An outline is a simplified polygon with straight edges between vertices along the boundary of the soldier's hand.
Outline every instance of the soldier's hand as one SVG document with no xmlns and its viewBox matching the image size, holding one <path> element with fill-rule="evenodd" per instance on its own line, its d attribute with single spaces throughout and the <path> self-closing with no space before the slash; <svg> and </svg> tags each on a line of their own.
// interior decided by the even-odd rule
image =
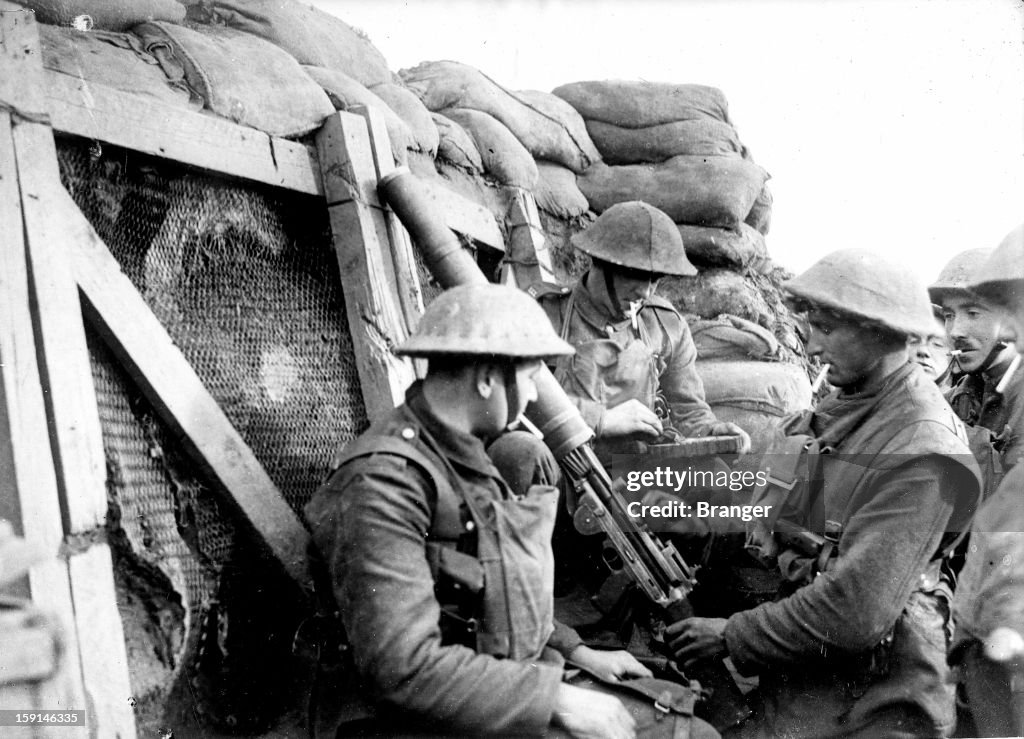
<svg viewBox="0 0 1024 739">
<path fill-rule="evenodd" d="M 1024 636 L 1012 628 L 1006 627 L 999 627 L 990 632 L 984 642 L 984 653 L 986 657 L 993 661 L 1001 663 L 1020 662 L 1024 659 Z"/>
<path fill-rule="evenodd" d="M 724 634 L 726 619 L 716 618 L 690 617 L 672 624 L 666 630 L 670 647 L 675 657 L 683 663 L 684 667 L 691 667 L 695 661 L 717 657 L 727 651 Z"/>
<path fill-rule="evenodd" d="M 569 656 L 571 662 L 610 682 L 620 679 L 638 677 L 653 677 L 653 673 L 628 652 L 624 650 L 605 651 L 592 649 L 584 645 L 579 645 Z"/>
<path fill-rule="evenodd" d="M 738 451 L 739 454 L 745 454 L 749 452 L 751 448 L 751 440 L 749 434 L 736 424 L 731 422 L 719 422 L 711 426 L 709 435 L 714 436 L 722 436 L 735 435 L 740 437 L 740 447 Z"/>
<path fill-rule="evenodd" d="M 636 399 L 631 399 L 619 405 L 605 411 L 601 426 L 601 437 L 617 437 L 635 435 L 647 436 L 651 438 L 657 438 L 663 431 L 662 421 L 652 410 Z"/>
<path fill-rule="evenodd" d="M 555 709 L 552 718 L 552 724 L 564 729 L 573 736 L 588 739 L 633 739 L 636 734 L 635 720 L 616 697 L 595 691 L 580 688 L 563 683 L 558 686 Z"/>
</svg>

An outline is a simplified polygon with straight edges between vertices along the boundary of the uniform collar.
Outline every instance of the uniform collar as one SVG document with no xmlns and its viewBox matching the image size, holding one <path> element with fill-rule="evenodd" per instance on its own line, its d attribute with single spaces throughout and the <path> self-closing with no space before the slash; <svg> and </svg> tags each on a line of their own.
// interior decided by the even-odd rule
<svg viewBox="0 0 1024 739">
<path fill-rule="evenodd" d="M 612 302 L 603 279 L 598 279 L 594 273 L 588 271 L 580 280 L 573 291 L 573 304 L 577 313 L 583 320 L 594 328 L 604 333 L 607 326 L 617 329 L 628 322 L 628 317 L 618 315 L 617 310 L 612 307 Z"/>
<path fill-rule="evenodd" d="M 475 436 L 452 428 L 446 424 L 431 410 L 422 390 L 422 381 L 417 381 L 406 391 L 406 405 L 419 422 L 440 453 L 450 461 L 480 474 L 496 477 L 500 476 L 487 454 L 483 442 Z"/>
</svg>

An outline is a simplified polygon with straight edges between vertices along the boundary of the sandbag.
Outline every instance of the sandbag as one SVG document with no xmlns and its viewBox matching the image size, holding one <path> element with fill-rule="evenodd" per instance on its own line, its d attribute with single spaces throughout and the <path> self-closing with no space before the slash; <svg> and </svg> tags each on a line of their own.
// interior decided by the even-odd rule
<svg viewBox="0 0 1024 739">
<path fill-rule="evenodd" d="M 734 128 L 728 123 L 708 118 L 677 121 L 640 128 L 628 128 L 596 120 L 586 120 L 586 129 L 604 160 L 608 164 L 657 163 L 678 155 L 700 155 L 741 156 L 743 147 Z"/>
<path fill-rule="evenodd" d="M 768 263 L 768 254 L 763 235 L 745 223 L 739 223 L 735 230 L 682 224 L 677 224 L 688 257 L 698 268 L 709 267 L 726 267 L 741 270 L 748 268 L 758 269 Z"/>
<path fill-rule="evenodd" d="M 677 156 L 662 163 L 609 166 L 598 162 L 577 179 L 579 186 L 594 211 L 600 213 L 617 203 L 635 200 L 642 200 L 662 210 L 676 222 L 735 229 L 746 217 L 769 175 L 759 166 L 743 158 L 717 157 Z"/>
<path fill-rule="evenodd" d="M 539 177 L 534 192 L 538 208 L 561 218 L 570 218 L 580 216 L 588 211 L 589 205 L 576 183 L 576 175 L 570 170 L 558 164 L 541 160 L 536 162 Z"/>
<path fill-rule="evenodd" d="M 415 149 L 417 145 L 409 126 L 378 96 L 344 73 L 333 69 L 303 65 L 303 70 L 324 90 L 333 106 L 338 110 L 347 110 L 354 106 L 361 105 L 380 111 L 390 139 L 393 156 L 397 162 L 406 162 L 406 149 Z"/>
<path fill-rule="evenodd" d="M 763 235 L 767 235 L 770 230 L 773 201 L 773 197 L 766 183 L 762 188 L 744 222 L 754 228 Z"/>
<path fill-rule="evenodd" d="M 301 64 L 328 68 L 343 72 L 367 87 L 392 81 L 386 61 L 381 53 L 364 34 L 335 17 L 310 5 L 292 0 L 205 0 L 188 8 L 188 19 L 198 23 L 227 26 L 262 38 L 285 50 Z"/>
<path fill-rule="evenodd" d="M 433 156 L 437 153 L 439 142 L 439 133 L 429 112 L 414 93 L 398 85 L 386 83 L 372 87 L 370 91 L 382 100 L 407 124 L 415 142 L 415 148 Z"/>
<path fill-rule="evenodd" d="M 475 172 L 483 172 L 483 163 L 479 152 L 471 136 L 458 124 L 440 113 L 431 113 L 432 118 L 439 133 L 438 158 L 446 161 L 453 165 Z"/>
<path fill-rule="evenodd" d="M 582 125 L 565 121 L 546 106 L 543 110 L 521 99 L 472 67 L 453 61 L 423 62 L 414 68 L 400 70 L 399 74 L 403 82 L 418 95 L 429 110 L 439 112 L 455 108 L 470 109 L 489 114 L 507 127 L 534 158 L 555 161 L 577 172 L 582 172 L 597 156 L 589 137 L 579 139 L 573 128 L 586 132 Z"/>
<path fill-rule="evenodd" d="M 36 20 L 43 24 L 70 26 L 77 17 L 85 15 L 89 17 L 91 26 L 79 30 L 96 30 L 125 31 L 140 23 L 151 21 L 183 22 L 186 14 L 186 7 L 175 0 L 15 0 L 16 3 L 35 12 Z"/>
<path fill-rule="evenodd" d="M 658 292 L 672 302 L 681 313 L 698 315 L 710 319 L 724 313 L 738 316 L 770 329 L 776 325 L 776 313 L 769 305 L 756 284 L 749 278 L 727 269 L 709 269 L 692 276 L 666 278 L 661 282 Z"/>
<path fill-rule="evenodd" d="M 639 128 L 684 120 L 707 119 L 729 122 L 727 100 L 721 90 L 708 86 L 692 84 L 676 84 L 639 81 L 608 80 L 604 81 L 583 81 L 562 85 L 551 92 L 569 103 L 587 121 L 595 120 L 628 128 Z"/>
<path fill-rule="evenodd" d="M 519 90 L 514 93 L 516 97 L 545 115 L 561 123 L 568 132 L 573 141 L 577 143 L 587 159 L 592 163 L 601 159 L 600 153 L 594 144 L 587 130 L 584 120 L 575 109 L 563 100 L 549 93 L 536 90 Z"/>
<path fill-rule="evenodd" d="M 228 28 L 205 26 L 201 32 L 162 21 L 138 25 L 133 32 L 143 39 L 147 51 L 159 57 L 170 55 L 183 66 L 189 85 L 205 99 L 206 107 L 218 115 L 276 136 L 299 136 L 316 129 L 334 108 L 324 91 L 310 78 L 290 55 L 274 45 L 255 36 Z"/>
<path fill-rule="evenodd" d="M 738 361 L 701 361 L 696 362 L 696 369 L 703 382 L 706 402 L 713 407 L 728 407 L 780 417 L 789 413 L 809 408 L 811 404 L 810 382 L 802 365 L 778 362 Z"/>
<path fill-rule="evenodd" d="M 698 361 L 719 360 L 755 360 L 768 361 L 779 358 L 780 345 L 771 332 L 757 324 L 737 316 L 723 314 L 713 319 L 687 319 L 697 351 Z"/>
<path fill-rule="evenodd" d="M 61 26 L 38 25 L 42 61 L 44 68 L 132 94 L 182 108 L 202 108 L 203 100 L 192 94 L 184 80 L 183 74 L 177 79 L 169 79 L 158 64 L 156 58 L 146 52 L 141 41 L 133 35 L 108 31 L 81 32 Z"/>
<path fill-rule="evenodd" d="M 441 111 L 444 115 L 463 127 L 473 140 L 481 156 L 485 172 L 501 184 L 520 187 L 530 190 L 534 190 L 539 175 L 534 159 L 510 130 L 499 121 L 486 113 L 475 110 L 459 108 L 452 108 Z"/>
</svg>

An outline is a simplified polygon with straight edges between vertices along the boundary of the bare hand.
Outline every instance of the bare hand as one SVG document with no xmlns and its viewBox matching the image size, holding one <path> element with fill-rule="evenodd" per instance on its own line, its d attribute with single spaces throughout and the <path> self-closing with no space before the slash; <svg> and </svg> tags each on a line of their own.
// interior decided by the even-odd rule
<svg viewBox="0 0 1024 739">
<path fill-rule="evenodd" d="M 645 677 L 653 677 L 653 673 L 628 652 L 623 650 L 608 651 L 591 649 L 584 644 L 573 650 L 569 658 L 571 662 L 585 669 L 603 679 L 610 682 L 624 678 Z"/>
<path fill-rule="evenodd" d="M 634 398 L 605 411 L 601 426 L 601 437 L 617 437 L 638 435 L 656 438 L 663 432 L 662 421 L 653 411 L 638 400 Z"/>
<path fill-rule="evenodd" d="M 709 433 L 710 436 L 722 436 L 735 435 L 740 437 L 740 447 L 738 451 L 741 455 L 749 452 L 751 448 L 751 440 L 749 434 L 736 424 L 731 422 L 719 422 L 711 426 Z"/>
<path fill-rule="evenodd" d="M 670 639 L 669 643 L 675 657 L 683 662 L 684 667 L 691 667 L 695 661 L 713 658 L 723 654 L 727 651 L 724 633 L 727 620 L 719 618 L 690 617 L 677 622 L 669 626 L 666 631 Z"/>
<path fill-rule="evenodd" d="M 555 726 L 563 728 L 573 736 L 588 739 L 633 739 L 637 733 L 634 719 L 617 698 L 600 692 L 588 690 L 563 683 L 559 685 L 555 708 L 551 721 Z"/>
</svg>

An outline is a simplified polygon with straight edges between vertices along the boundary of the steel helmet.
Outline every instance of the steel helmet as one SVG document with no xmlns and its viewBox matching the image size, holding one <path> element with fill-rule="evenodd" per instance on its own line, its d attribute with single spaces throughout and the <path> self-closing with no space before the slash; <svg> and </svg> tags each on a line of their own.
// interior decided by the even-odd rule
<svg viewBox="0 0 1024 739">
<path fill-rule="evenodd" d="M 426 309 L 415 332 L 394 351 L 398 355 L 421 357 L 442 356 L 479 356 L 529 359 L 572 355 L 575 349 L 557 335 L 543 309 L 527 294 L 513 287 L 488 283 L 475 283 L 454 287 L 442 293 Z"/>
<path fill-rule="evenodd" d="M 593 225 L 573 238 L 572 242 L 576 248 L 596 259 L 615 265 L 657 274 L 682 276 L 697 274 L 697 270 L 688 260 L 679 230 L 670 217 L 660 210 L 642 201 L 617 203 L 602 213 Z"/>
<path fill-rule="evenodd" d="M 1024 300 L 1024 222 L 1010 232 L 992 253 L 985 263 L 980 266 L 974 274 L 971 289 L 986 298 L 1004 305 L 1008 303 L 1011 296 L 1016 296 L 1018 301 Z"/>
<path fill-rule="evenodd" d="M 833 251 L 800 275 L 784 283 L 783 287 L 796 301 L 830 309 L 882 325 L 900 334 L 927 336 L 935 332 L 934 317 L 927 291 L 908 269 L 893 263 L 875 253 L 858 249 Z"/>
<path fill-rule="evenodd" d="M 961 293 L 969 291 L 968 285 L 972 282 L 972 275 L 991 255 L 993 249 L 979 248 L 966 251 L 956 255 L 943 267 L 935 283 L 928 287 L 928 293 L 934 303 L 941 304 L 947 295 L 952 292 Z"/>
</svg>

